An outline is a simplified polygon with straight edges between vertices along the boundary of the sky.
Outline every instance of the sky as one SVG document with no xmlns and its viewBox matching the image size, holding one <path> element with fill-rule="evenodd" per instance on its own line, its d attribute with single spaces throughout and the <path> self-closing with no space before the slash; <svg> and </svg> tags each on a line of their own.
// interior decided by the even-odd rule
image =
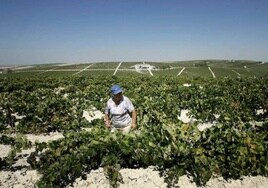
<svg viewBox="0 0 268 188">
<path fill-rule="evenodd" d="M 176 61 L 210 59 L 236 59 L 264 61 L 268 61 L 268 0 L 146 0 L 0 0 L 0 65 L 58 63 L 77 63 L 119 61 Z"/>
</svg>

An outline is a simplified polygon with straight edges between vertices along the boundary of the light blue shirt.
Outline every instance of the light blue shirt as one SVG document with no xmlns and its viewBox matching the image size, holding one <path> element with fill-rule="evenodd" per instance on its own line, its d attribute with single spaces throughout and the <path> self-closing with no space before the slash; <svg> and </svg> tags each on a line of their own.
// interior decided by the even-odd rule
<svg viewBox="0 0 268 188">
<path fill-rule="evenodd" d="M 105 109 L 105 114 L 107 114 L 111 116 L 111 120 L 112 124 L 115 128 L 122 128 L 127 126 L 131 123 L 132 119 L 130 115 L 130 114 L 134 109 L 134 107 L 132 103 L 128 97 L 124 96 L 123 97 L 119 105 L 116 105 L 112 98 L 111 98 L 107 101 L 107 105 Z"/>
</svg>

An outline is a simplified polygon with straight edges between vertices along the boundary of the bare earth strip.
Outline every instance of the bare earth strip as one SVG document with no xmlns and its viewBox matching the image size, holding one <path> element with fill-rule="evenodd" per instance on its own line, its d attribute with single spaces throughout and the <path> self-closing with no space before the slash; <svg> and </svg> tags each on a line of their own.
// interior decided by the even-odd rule
<svg viewBox="0 0 268 188">
<path fill-rule="evenodd" d="M 235 72 L 238 76 L 241 76 L 241 74 L 234 70 L 231 71 Z"/>
<path fill-rule="evenodd" d="M 39 73 L 39 74 L 43 74 L 47 72 L 52 71 L 58 68 L 57 66 L 56 68 L 54 68 L 47 70 L 44 71 Z"/>
<path fill-rule="evenodd" d="M 154 188 L 156 187 L 161 188 L 166 188 L 167 184 L 164 182 L 164 178 L 159 176 L 159 171 L 154 170 L 154 166 L 151 166 L 147 168 L 133 169 L 121 169 L 120 172 L 122 176 L 124 183 L 119 183 L 119 188 L 141 188 L 139 187 Z M 256 188 L 254 187 L 262 188 L 266 188 L 268 185 L 268 177 L 256 176 L 254 177 L 250 176 L 246 176 L 238 180 L 231 180 L 227 181 L 222 178 L 223 177 L 211 178 L 203 188 Z M 97 188 L 109 188 L 109 181 L 105 177 L 104 173 L 103 168 L 98 168 L 100 169 L 92 170 L 87 176 L 86 181 L 81 178 L 77 178 L 73 185 L 67 187 L 82 188 L 86 187 Z M 193 182 L 191 177 L 185 175 L 180 177 L 178 183 L 175 185 L 182 188 L 198 188 L 198 186 Z"/>
<path fill-rule="evenodd" d="M 27 72 L 25 73 L 30 72 L 41 72 L 39 71 L 44 72 L 67 72 L 72 71 L 76 72 L 80 70 L 81 69 L 53 69 L 47 70 L 39 69 L 37 70 L 32 70 L 20 71 L 16 71 L 16 73 L 23 73 Z"/>
<path fill-rule="evenodd" d="M 214 79 L 215 78 L 216 78 L 215 74 L 214 73 L 209 66 L 208 68 L 210 71 Z"/>
<path fill-rule="evenodd" d="M 177 76 L 180 76 L 181 74 L 185 69 L 185 67 L 183 67 L 183 69 L 179 72 Z"/>
<path fill-rule="evenodd" d="M 77 65 L 73 63 L 68 64 L 70 63 L 66 63 L 64 64 L 56 65 L 60 67 L 66 66 Z"/>
<path fill-rule="evenodd" d="M 90 65 L 76 73 L 72 74 L 75 75 L 76 75 L 84 71 L 89 68 L 89 67 L 93 65 L 94 64 L 90 64 Z"/>
<path fill-rule="evenodd" d="M 71 72 L 69 71 L 78 72 L 82 70 L 78 69 L 57 69 L 55 70 L 35 70 L 19 71 L 15 71 L 18 72 L 22 73 L 25 72 L 41 72 L 39 71 L 43 72 L 41 71 L 52 72 Z M 95 71 L 106 70 L 104 71 L 109 70 L 115 70 L 113 69 L 87 69 L 83 71 Z M 133 69 L 117 69 L 120 70 L 131 71 L 135 71 L 135 69 L 131 68 Z"/>
<path fill-rule="evenodd" d="M 115 71 L 113 74 L 114 76 L 121 65 L 123 63 L 121 62 L 120 62 Z"/>
<path fill-rule="evenodd" d="M 35 67 L 36 66 L 24 66 L 22 67 L 16 67 L 12 70 L 18 70 L 27 69 Z"/>
<path fill-rule="evenodd" d="M 148 69 L 148 70 L 151 75 L 152 77 L 153 75 L 151 71 L 151 69 Z"/>
<path fill-rule="evenodd" d="M 180 67 L 172 67 L 168 68 L 169 70 L 176 69 L 186 68 L 184 67 L 178 66 Z"/>
</svg>

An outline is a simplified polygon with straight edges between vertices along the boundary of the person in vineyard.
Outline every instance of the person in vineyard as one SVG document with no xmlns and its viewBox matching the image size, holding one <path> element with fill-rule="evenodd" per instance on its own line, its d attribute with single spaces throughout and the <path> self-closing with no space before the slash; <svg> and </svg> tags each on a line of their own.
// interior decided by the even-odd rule
<svg viewBox="0 0 268 188">
<path fill-rule="evenodd" d="M 113 85 L 111 88 L 111 92 L 112 96 L 107 102 L 107 104 L 105 110 L 105 123 L 107 128 L 111 128 L 112 132 L 116 130 L 120 130 L 124 132 L 129 132 L 132 127 L 132 129 L 136 128 L 136 112 L 134 107 L 130 99 L 127 97 L 123 95 L 122 88 L 118 85 Z"/>
</svg>

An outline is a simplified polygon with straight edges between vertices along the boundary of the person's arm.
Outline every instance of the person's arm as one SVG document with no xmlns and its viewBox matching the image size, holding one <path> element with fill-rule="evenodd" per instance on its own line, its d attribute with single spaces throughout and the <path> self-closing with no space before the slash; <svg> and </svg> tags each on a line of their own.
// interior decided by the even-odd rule
<svg viewBox="0 0 268 188">
<path fill-rule="evenodd" d="M 109 115 L 107 114 L 105 114 L 105 124 L 107 128 L 110 128 L 111 127 Z"/>
<path fill-rule="evenodd" d="M 132 121 L 132 126 L 130 127 L 135 128 L 136 128 L 136 112 L 134 109 L 131 113 Z"/>
</svg>

